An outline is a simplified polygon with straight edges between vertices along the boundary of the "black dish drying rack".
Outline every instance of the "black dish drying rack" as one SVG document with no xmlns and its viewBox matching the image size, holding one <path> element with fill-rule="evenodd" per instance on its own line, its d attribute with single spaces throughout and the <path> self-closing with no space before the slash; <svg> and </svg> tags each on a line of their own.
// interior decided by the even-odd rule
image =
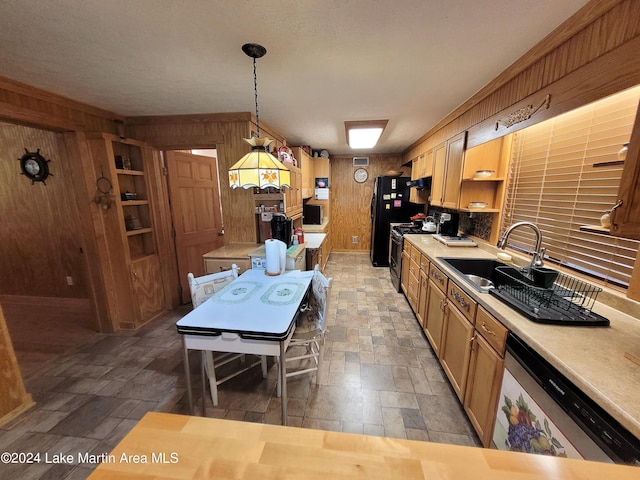
<svg viewBox="0 0 640 480">
<path fill-rule="evenodd" d="M 539 282 L 534 282 L 532 272 L 515 267 L 508 265 L 496 267 L 496 278 L 498 286 L 490 290 L 491 293 L 533 321 L 541 323 L 582 326 L 609 326 L 610 323 L 608 319 L 591 311 L 594 305 L 601 288 L 559 272 L 553 283 L 549 287 L 541 286 Z"/>
</svg>

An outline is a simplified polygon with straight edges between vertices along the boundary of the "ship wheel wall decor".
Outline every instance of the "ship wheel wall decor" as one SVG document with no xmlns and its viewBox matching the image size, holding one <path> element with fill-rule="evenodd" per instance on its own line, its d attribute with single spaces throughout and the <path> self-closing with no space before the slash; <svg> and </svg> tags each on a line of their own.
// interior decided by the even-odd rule
<svg viewBox="0 0 640 480">
<path fill-rule="evenodd" d="M 53 176 L 53 174 L 49 172 L 49 168 L 48 164 L 51 160 L 46 160 L 40 153 L 39 149 L 35 152 L 30 152 L 25 148 L 25 154 L 19 158 L 21 170 L 21 174 L 24 175 L 32 181 L 32 185 L 36 182 L 41 182 L 46 185 L 45 181 L 49 176 Z"/>
</svg>

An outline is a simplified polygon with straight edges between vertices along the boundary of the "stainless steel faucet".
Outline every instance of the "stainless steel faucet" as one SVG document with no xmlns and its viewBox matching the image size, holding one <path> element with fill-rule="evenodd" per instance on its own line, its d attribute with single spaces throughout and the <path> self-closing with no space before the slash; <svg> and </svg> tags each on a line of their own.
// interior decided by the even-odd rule
<svg viewBox="0 0 640 480">
<path fill-rule="evenodd" d="M 531 222 L 525 221 L 518 222 L 508 227 L 497 243 L 497 247 L 504 250 L 507 244 L 508 238 L 512 231 L 520 227 L 525 226 L 529 227 L 534 231 L 536 238 L 535 249 L 529 266 L 529 270 L 533 267 L 537 266 L 538 267 L 543 266 L 543 260 L 545 249 L 541 247 L 542 235 L 538 226 Z"/>
</svg>

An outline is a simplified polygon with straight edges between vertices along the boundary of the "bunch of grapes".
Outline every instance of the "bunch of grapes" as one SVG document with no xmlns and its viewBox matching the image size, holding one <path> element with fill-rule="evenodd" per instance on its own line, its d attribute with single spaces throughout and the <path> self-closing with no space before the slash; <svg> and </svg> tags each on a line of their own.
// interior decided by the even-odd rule
<svg viewBox="0 0 640 480">
<path fill-rule="evenodd" d="M 539 437 L 541 431 L 530 424 L 522 423 L 510 424 L 508 430 L 507 445 L 511 450 L 529 452 L 531 448 L 531 440 Z"/>
</svg>

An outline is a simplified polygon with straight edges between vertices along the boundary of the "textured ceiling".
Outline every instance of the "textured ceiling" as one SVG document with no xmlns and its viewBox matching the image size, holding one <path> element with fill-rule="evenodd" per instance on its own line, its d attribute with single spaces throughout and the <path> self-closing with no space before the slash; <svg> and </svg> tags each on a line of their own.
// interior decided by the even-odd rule
<svg viewBox="0 0 640 480">
<path fill-rule="evenodd" d="M 584 5 L 588 0 L 272 0 L 266 1 L 232 0 L 0 0 L 0 75 L 126 116 L 254 111 L 252 60 L 241 51 L 241 45 L 248 42 L 260 43 L 269 51 L 257 64 L 260 118 L 272 125 L 293 144 L 306 144 L 335 153 L 361 153 L 347 148 L 344 130 L 344 120 L 390 119 L 376 152 L 401 152 Z"/>
</svg>

